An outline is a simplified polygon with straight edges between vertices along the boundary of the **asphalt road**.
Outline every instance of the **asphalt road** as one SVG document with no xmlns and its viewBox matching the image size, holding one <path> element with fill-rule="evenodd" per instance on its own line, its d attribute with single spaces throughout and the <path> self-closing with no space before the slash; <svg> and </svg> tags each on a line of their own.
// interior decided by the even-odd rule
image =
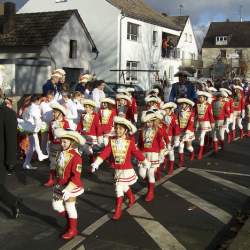
<svg viewBox="0 0 250 250">
<path fill-rule="evenodd" d="M 226 146 L 224 151 L 220 151 L 217 155 L 210 154 L 201 161 L 196 160 L 186 164 L 186 168 L 176 169 L 172 177 L 164 176 L 161 181 L 157 183 L 156 198 L 151 204 L 144 201 L 146 183 L 141 180 L 132 187 L 137 194 L 137 203 L 131 208 L 124 207 L 123 218 L 119 221 L 112 221 L 111 217 L 115 202 L 115 195 L 112 180 L 112 170 L 107 167 L 103 168 L 94 175 L 83 174 L 83 178 L 85 185 L 85 193 L 78 199 L 79 227 L 81 234 L 67 243 L 59 238 L 65 225 L 64 219 L 60 218 L 52 211 L 51 204 L 52 191 L 42 186 L 47 177 L 48 169 L 46 162 L 37 164 L 40 168 L 36 171 L 26 171 L 18 170 L 16 176 L 8 176 L 8 186 L 13 193 L 23 198 L 24 204 L 20 218 L 14 220 L 9 218 L 7 209 L 0 202 L 0 249 L 42 249 L 92 249 L 179 249 L 218 249 L 233 217 L 237 215 L 246 204 L 250 194 L 250 139 L 245 138 Z"/>
</svg>

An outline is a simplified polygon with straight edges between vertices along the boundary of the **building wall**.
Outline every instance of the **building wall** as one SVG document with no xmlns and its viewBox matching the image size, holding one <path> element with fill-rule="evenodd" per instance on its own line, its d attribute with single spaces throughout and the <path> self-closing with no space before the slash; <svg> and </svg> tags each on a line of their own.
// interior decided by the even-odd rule
<svg viewBox="0 0 250 250">
<path fill-rule="evenodd" d="M 16 85 L 15 95 L 21 96 L 25 94 L 42 93 L 42 87 L 48 78 L 48 76 L 50 73 L 50 66 L 42 65 L 43 66 L 35 65 L 37 66 L 28 65 L 22 64 L 24 65 L 18 65 L 18 63 L 15 67 L 15 87 Z"/>
<path fill-rule="evenodd" d="M 168 29 L 147 23 L 136 20 L 131 18 L 125 17 L 122 21 L 122 40 L 121 49 L 122 51 L 121 56 L 122 60 L 121 65 L 121 69 L 126 69 L 126 65 L 127 61 L 135 61 L 139 62 L 139 69 L 144 70 L 160 70 L 159 75 L 162 79 L 165 70 L 169 77 L 169 70 L 172 76 L 178 71 L 178 67 L 181 65 L 181 61 L 177 59 L 172 59 L 162 58 L 161 54 L 162 52 L 162 32 L 164 32 L 175 35 L 180 35 L 180 32 Z M 138 75 L 138 84 L 145 89 L 149 89 L 154 83 L 155 73 L 139 72 Z M 138 41 L 128 40 L 127 37 L 127 23 L 130 22 L 139 25 L 139 37 Z M 157 31 L 157 43 L 155 46 L 153 43 L 153 31 Z M 171 77 L 170 77 L 170 82 L 177 80 Z M 168 69 L 171 68 L 171 70 Z"/>
<path fill-rule="evenodd" d="M 76 16 L 74 14 L 67 23 L 55 37 L 48 48 L 50 55 L 53 59 L 54 64 L 54 68 L 61 68 L 65 67 L 74 68 L 82 68 L 85 70 L 92 70 L 90 65 L 92 60 L 95 55 L 91 52 L 92 48 L 88 39 L 83 29 Z M 73 59 L 69 57 L 70 47 L 70 40 L 77 40 L 77 58 Z M 42 54 L 48 54 L 47 48 Z"/>
<path fill-rule="evenodd" d="M 54 0 L 30 0 L 20 9 L 19 13 L 37 12 L 48 11 L 57 11 L 71 9 L 77 9 L 82 18 L 100 53 L 97 59 L 92 61 L 92 73 L 97 74 L 99 78 L 103 78 L 105 80 L 113 81 L 117 81 L 117 73 L 110 72 L 110 68 L 111 69 L 117 68 L 118 62 L 118 56 L 117 58 L 118 50 L 118 38 L 119 18 L 120 10 L 114 7 L 104 0 L 69 0 L 66 2 L 58 3 Z"/>
<path fill-rule="evenodd" d="M 227 59 L 230 63 L 230 55 L 235 54 L 235 51 L 238 50 L 242 50 L 242 60 L 246 63 L 247 67 L 247 72 L 246 74 L 249 79 L 250 77 L 250 48 L 225 48 L 222 47 L 218 48 L 202 48 L 202 52 L 203 68 L 206 69 L 210 67 L 215 63 L 217 58 L 220 56 L 221 52 L 221 50 L 226 50 Z"/>
</svg>

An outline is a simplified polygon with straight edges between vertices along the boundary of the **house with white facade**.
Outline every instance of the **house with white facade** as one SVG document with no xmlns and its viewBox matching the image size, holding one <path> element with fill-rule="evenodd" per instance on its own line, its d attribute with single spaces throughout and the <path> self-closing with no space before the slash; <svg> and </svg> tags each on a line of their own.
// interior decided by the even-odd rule
<svg viewBox="0 0 250 250">
<path fill-rule="evenodd" d="M 200 67 L 200 63 L 198 59 L 199 57 L 199 52 L 197 44 L 192 26 L 191 20 L 189 16 L 169 16 L 170 19 L 178 25 L 180 26 L 182 31 L 177 44 L 178 57 L 181 59 L 181 65 L 184 70 L 188 70 L 188 71 L 193 68 L 193 70 L 198 70 L 196 69 Z"/>
<path fill-rule="evenodd" d="M 9 3 L 4 3 L 4 13 L 0 17 L 0 57 L 1 73 L 3 76 L 5 84 L 12 94 L 20 95 L 32 93 L 42 93 L 42 86 L 51 75 L 51 71 L 57 68 L 63 68 L 69 78 L 65 81 L 71 80 L 73 85 L 77 81 L 80 73 L 84 71 L 91 71 L 91 66 L 90 62 L 95 58 L 98 51 L 88 31 L 77 10 L 56 11 L 18 14 L 15 13 L 15 4 Z"/>
<path fill-rule="evenodd" d="M 176 81 L 174 75 L 183 63 L 193 62 L 198 56 L 198 51 L 191 24 L 190 19 L 186 17 L 171 17 L 160 13 L 150 7 L 142 0 L 39 0 L 27 0 L 26 4 L 19 10 L 19 13 L 35 12 L 52 10 L 55 11 L 71 9 L 77 9 L 88 29 L 99 51 L 98 57 L 93 61 L 92 65 L 93 71 L 98 77 L 111 82 L 124 82 L 128 83 L 133 82 L 138 84 L 147 90 L 158 78 L 166 78 L 171 82 Z M 170 39 L 173 44 L 172 48 L 166 53 L 163 48 L 163 41 Z M 184 37 L 187 33 L 187 39 Z"/>
<path fill-rule="evenodd" d="M 23 13 L 47 11 L 56 11 L 72 9 L 77 9 L 88 29 L 98 49 L 99 55 L 92 63 L 93 71 L 98 77 L 111 82 L 122 82 L 124 77 L 126 83 L 132 82 L 140 84 L 143 88 L 148 89 L 155 81 L 158 77 L 162 78 L 165 73 L 170 81 L 174 81 L 173 75 L 178 71 L 181 61 L 175 52 L 167 53 L 169 56 L 163 56 L 162 45 L 163 39 L 171 38 L 175 44 L 182 32 L 181 28 L 167 16 L 165 16 L 145 4 L 143 0 L 46 0 L 28 0 L 24 6 L 18 12 Z M 176 45 L 174 44 L 173 51 Z M 158 76 L 156 71 L 159 71 Z"/>
</svg>

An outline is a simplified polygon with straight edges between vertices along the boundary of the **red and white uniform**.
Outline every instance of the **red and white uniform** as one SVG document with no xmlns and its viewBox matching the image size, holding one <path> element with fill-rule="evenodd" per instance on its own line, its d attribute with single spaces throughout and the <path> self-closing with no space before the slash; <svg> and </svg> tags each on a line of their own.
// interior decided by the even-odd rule
<svg viewBox="0 0 250 250">
<path fill-rule="evenodd" d="M 116 189 L 117 197 L 121 197 L 126 193 L 130 186 L 136 182 L 138 178 L 131 162 L 132 155 L 136 157 L 138 161 L 144 161 L 145 157 L 141 151 L 136 147 L 135 142 L 133 138 L 125 138 L 111 137 L 108 144 L 104 149 L 99 155 L 96 160 L 99 164 L 109 157 L 110 157 L 111 166 L 115 169 L 115 175 Z"/>
<path fill-rule="evenodd" d="M 76 208 L 75 201 L 70 201 L 69 198 L 76 197 L 80 195 L 84 192 L 83 185 L 81 179 L 82 163 L 82 159 L 80 155 L 77 150 L 70 148 L 72 149 L 66 150 L 61 152 L 57 160 L 57 164 L 55 178 L 56 176 L 53 192 L 53 198 L 52 203 L 53 209 L 59 213 L 61 217 L 67 218 L 68 226 L 68 230 L 62 237 L 65 239 L 70 239 L 77 235 L 77 217 L 78 217 Z"/>
<path fill-rule="evenodd" d="M 179 110 L 177 117 L 179 123 L 180 131 L 180 137 L 179 154 L 183 154 L 184 152 L 185 141 L 186 142 L 191 142 L 195 139 L 194 130 L 194 120 L 195 114 L 191 107 L 185 110 Z M 192 153 L 194 152 L 193 146 L 189 145 L 186 149 Z"/>
<path fill-rule="evenodd" d="M 55 138 L 54 133 L 55 130 L 59 128 L 68 129 L 70 128 L 69 122 L 65 119 L 64 120 L 64 117 L 62 121 L 57 121 L 55 120 L 51 121 L 50 125 L 49 126 L 49 152 L 50 166 L 50 170 L 55 170 L 56 166 L 56 158 L 61 149 L 60 140 L 60 139 Z"/>
<path fill-rule="evenodd" d="M 139 134 L 138 145 L 139 149 L 143 152 L 146 158 L 150 161 L 152 166 L 157 165 L 158 168 L 159 162 L 159 155 L 162 149 L 163 150 L 164 149 L 163 136 L 162 132 L 161 134 L 161 129 L 149 128 L 145 128 L 141 130 Z"/>
<path fill-rule="evenodd" d="M 102 108 L 99 110 L 99 114 L 101 125 L 101 129 L 104 139 L 104 144 L 106 145 L 108 144 L 108 140 L 112 133 L 113 129 L 113 120 L 116 115 L 116 110 L 114 109 Z"/>
<path fill-rule="evenodd" d="M 207 102 L 203 102 L 205 103 L 197 103 L 195 107 L 195 113 L 197 117 L 197 124 L 200 130 L 203 131 L 211 131 L 212 126 L 210 125 L 214 124 L 214 120 L 212 108 L 212 105 Z"/>
<path fill-rule="evenodd" d="M 98 113 L 94 112 L 90 113 L 87 113 L 82 115 L 80 121 L 77 126 L 77 131 L 82 135 L 86 137 L 86 140 L 94 144 L 97 144 L 98 142 L 98 137 L 99 139 L 102 135 L 102 130 L 101 126 L 100 117 Z"/>
<path fill-rule="evenodd" d="M 50 143 L 55 144 L 60 144 L 60 139 L 58 139 L 54 137 L 54 133 L 55 129 L 61 128 L 65 129 L 69 129 L 70 128 L 69 123 L 64 117 L 62 120 L 63 121 L 52 120 L 49 125 L 49 139 Z"/>
<path fill-rule="evenodd" d="M 236 127 L 236 122 L 241 131 L 243 131 L 242 121 L 243 115 L 244 117 L 243 113 L 245 113 L 245 109 L 244 96 L 242 92 L 239 98 L 236 94 L 233 98 L 233 119 L 232 130 L 235 131 Z"/>
<path fill-rule="evenodd" d="M 245 108 L 247 113 L 248 123 L 247 127 L 248 133 L 248 137 L 250 137 L 250 95 L 249 93 L 246 99 L 245 106 Z"/>
<path fill-rule="evenodd" d="M 164 119 L 164 123 L 163 127 L 166 131 L 167 134 L 169 138 L 169 141 L 172 142 L 172 138 L 174 137 L 174 139 L 178 139 L 177 137 L 181 136 L 180 135 L 180 130 L 178 120 L 175 114 L 173 113 L 169 115 L 165 115 Z"/>
<path fill-rule="evenodd" d="M 61 190 L 68 186 L 70 182 L 74 184 L 75 188 L 70 192 L 70 197 L 75 197 L 83 193 L 84 192 L 83 185 L 82 180 L 81 182 L 82 163 L 82 159 L 80 154 L 74 149 L 69 149 L 69 150 L 61 152 L 57 160 L 56 171 L 56 186 L 55 190 Z"/>
<path fill-rule="evenodd" d="M 212 104 L 213 111 L 215 122 L 215 127 L 213 135 L 213 141 L 215 141 L 215 143 L 218 139 L 217 138 L 219 134 L 219 139 L 222 141 L 224 141 L 224 136 L 226 128 L 230 118 L 230 104 L 224 100 L 218 99 L 219 100 L 215 100 Z"/>
</svg>

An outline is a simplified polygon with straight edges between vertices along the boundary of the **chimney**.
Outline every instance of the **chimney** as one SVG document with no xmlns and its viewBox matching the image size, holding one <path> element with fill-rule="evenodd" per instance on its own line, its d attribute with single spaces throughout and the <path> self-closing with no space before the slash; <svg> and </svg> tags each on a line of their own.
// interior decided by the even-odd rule
<svg viewBox="0 0 250 250">
<path fill-rule="evenodd" d="M 9 2 L 5 2 L 4 5 L 4 10 L 3 27 L 3 34 L 7 34 L 11 32 L 11 31 L 15 29 L 16 13 L 16 7 L 15 3 Z"/>
</svg>

